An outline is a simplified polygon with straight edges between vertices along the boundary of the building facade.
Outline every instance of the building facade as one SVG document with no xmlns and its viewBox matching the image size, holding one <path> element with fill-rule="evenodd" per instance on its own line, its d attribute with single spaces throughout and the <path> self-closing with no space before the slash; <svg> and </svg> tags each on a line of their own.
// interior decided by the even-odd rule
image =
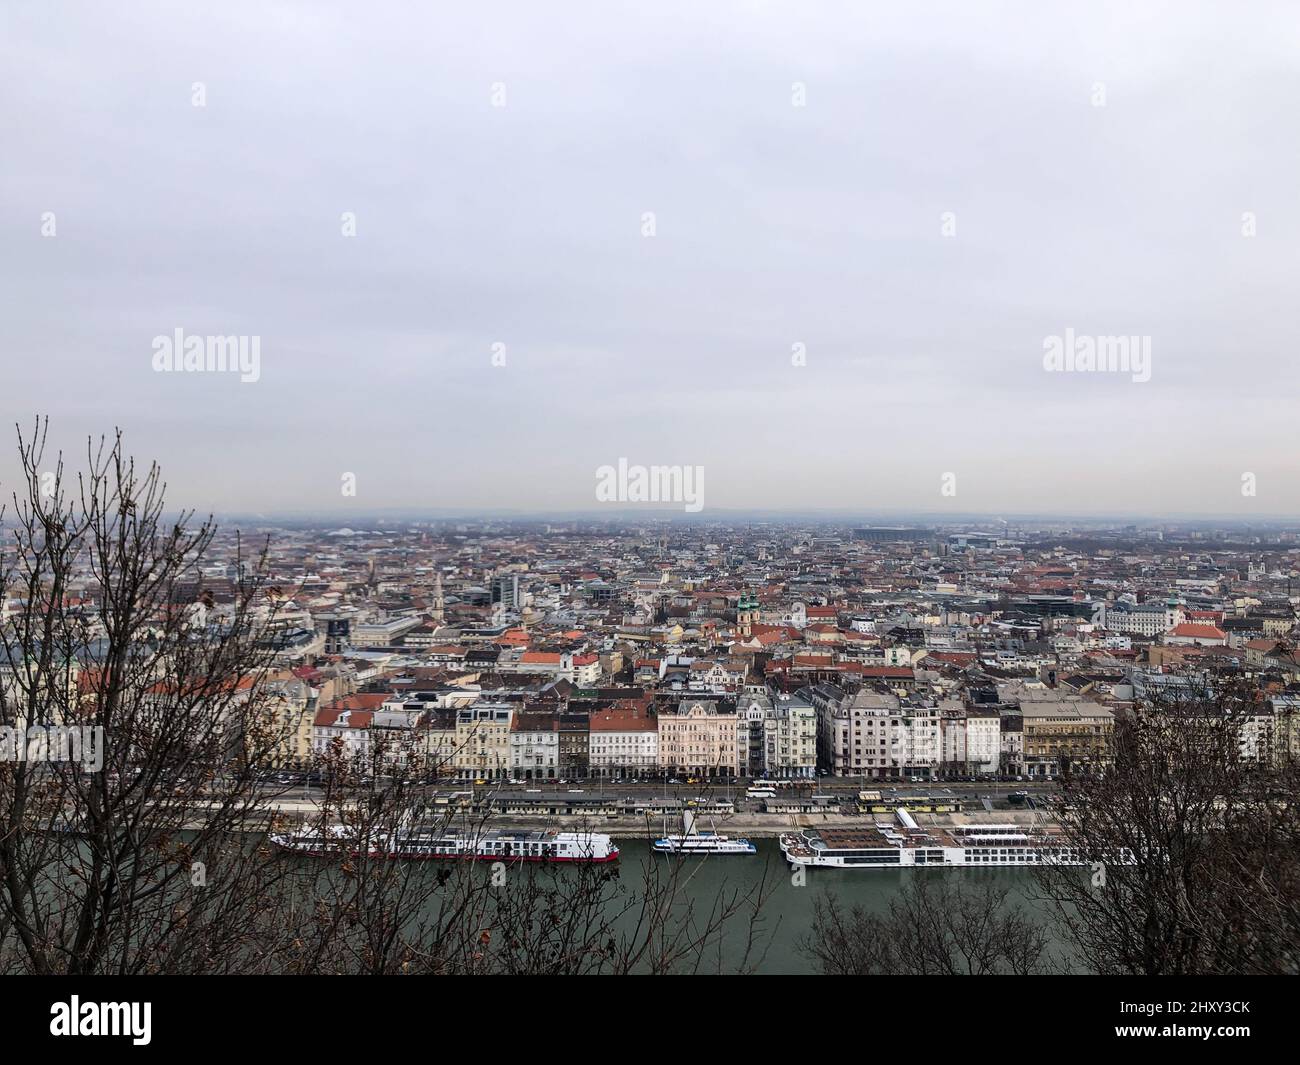
<svg viewBox="0 0 1300 1065">
<path fill-rule="evenodd" d="M 505 779 L 510 774 L 510 734 L 514 708 L 504 704 L 476 704 L 459 708 L 456 712 L 456 747 L 453 764 L 459 779 Z"/>
<path fill-rule="evenodd" d="M 613 707 L 592 712 L 590 719 L 589 766 L 592 775 L 598 777 L 643 777 L 655 774 L 659 766 L 659 742 L 658 721 L 652 713 L 639 707 Z"/>
<path fill-rule="evenodd" d="M 528 781 L 557 779 L 560 762 L 559 733 L 557 719 L 553 713 L 537 712 L 516 713 L 512 718 L 509 738 L 511 778 Z"/>
<path fill-rule="evenodd" d="M 673 712 L 659 714 L 658 720 L 660 769 L 664 772 L 703 779 L 734 778 L 742 775 L 740 729 L 734 705 L 712 700 L 683 700 Z"/>
</svg>

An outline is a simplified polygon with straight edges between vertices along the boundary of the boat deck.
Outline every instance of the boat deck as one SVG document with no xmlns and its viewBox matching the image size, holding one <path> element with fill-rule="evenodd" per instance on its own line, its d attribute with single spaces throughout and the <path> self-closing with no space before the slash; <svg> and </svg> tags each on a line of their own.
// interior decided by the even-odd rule
<svg viewBox="0 0 1300 1065">
<path fill-rule="evenodd" d="M 1062 837 L 1057 826 L 1036 826 L 1029 828 L 1018 826 L 929 826 L 913 829 L 887 824 L 879 824 L 872 828 L 806 829 L 788 836 L 791 846 L 810 855 L 818 852 L 844 850 L 891 849 L 965 848 L 995 846 L 1053 846 Z"/>
</svg>

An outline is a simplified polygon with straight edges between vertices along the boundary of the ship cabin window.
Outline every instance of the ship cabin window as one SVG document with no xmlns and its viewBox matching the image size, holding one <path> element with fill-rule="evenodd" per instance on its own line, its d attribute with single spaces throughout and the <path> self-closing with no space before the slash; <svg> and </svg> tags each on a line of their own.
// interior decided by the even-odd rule
<svg viewBox="0 0 1300 1065">
<path fill-rule="evenodd" d="M 848 851 L 841 852 L 841 856 L 846 864 L 898 864 L 900 860 L 900 852 L 894 849 L 884 850 L 878 849 L 870 850 Z"/>
</svg>

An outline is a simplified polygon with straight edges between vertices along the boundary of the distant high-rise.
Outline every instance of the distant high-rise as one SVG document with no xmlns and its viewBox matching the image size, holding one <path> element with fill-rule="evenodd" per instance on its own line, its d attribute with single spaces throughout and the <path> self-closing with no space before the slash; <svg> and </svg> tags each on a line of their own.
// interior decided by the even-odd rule
<svg viewBox="0 0 1300 1065">
<path fill-rule="evenodd" d="M 517 574 L 502 574 L 493 576 L 490 587 L 491 593 L 491 602 L 510 609 L 516 609 L 520 604 L 519 579 Z"/>
</svg>

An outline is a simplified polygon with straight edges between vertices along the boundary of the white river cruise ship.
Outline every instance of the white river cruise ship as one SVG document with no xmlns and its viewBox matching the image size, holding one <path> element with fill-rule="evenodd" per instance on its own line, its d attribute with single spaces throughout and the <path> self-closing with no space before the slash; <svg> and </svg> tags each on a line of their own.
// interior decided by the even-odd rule
<svg viewBox="0 0 1300 1065">
<path fill-rule="evenodd" d="M 939 827 L 920 827 L 905 809 L 897 810 L 898 824 L 882 821 L 867 829 L 808 829 L 780 836 L 779 845 L 788 862 L 795 865 L 852 869 L 881 869 L 911 867 L 969 867 L 982 868 L 1049 864 L 1084 865 L 1053 826 L 1006 824 L 968 824 Z"/>
</svg>

